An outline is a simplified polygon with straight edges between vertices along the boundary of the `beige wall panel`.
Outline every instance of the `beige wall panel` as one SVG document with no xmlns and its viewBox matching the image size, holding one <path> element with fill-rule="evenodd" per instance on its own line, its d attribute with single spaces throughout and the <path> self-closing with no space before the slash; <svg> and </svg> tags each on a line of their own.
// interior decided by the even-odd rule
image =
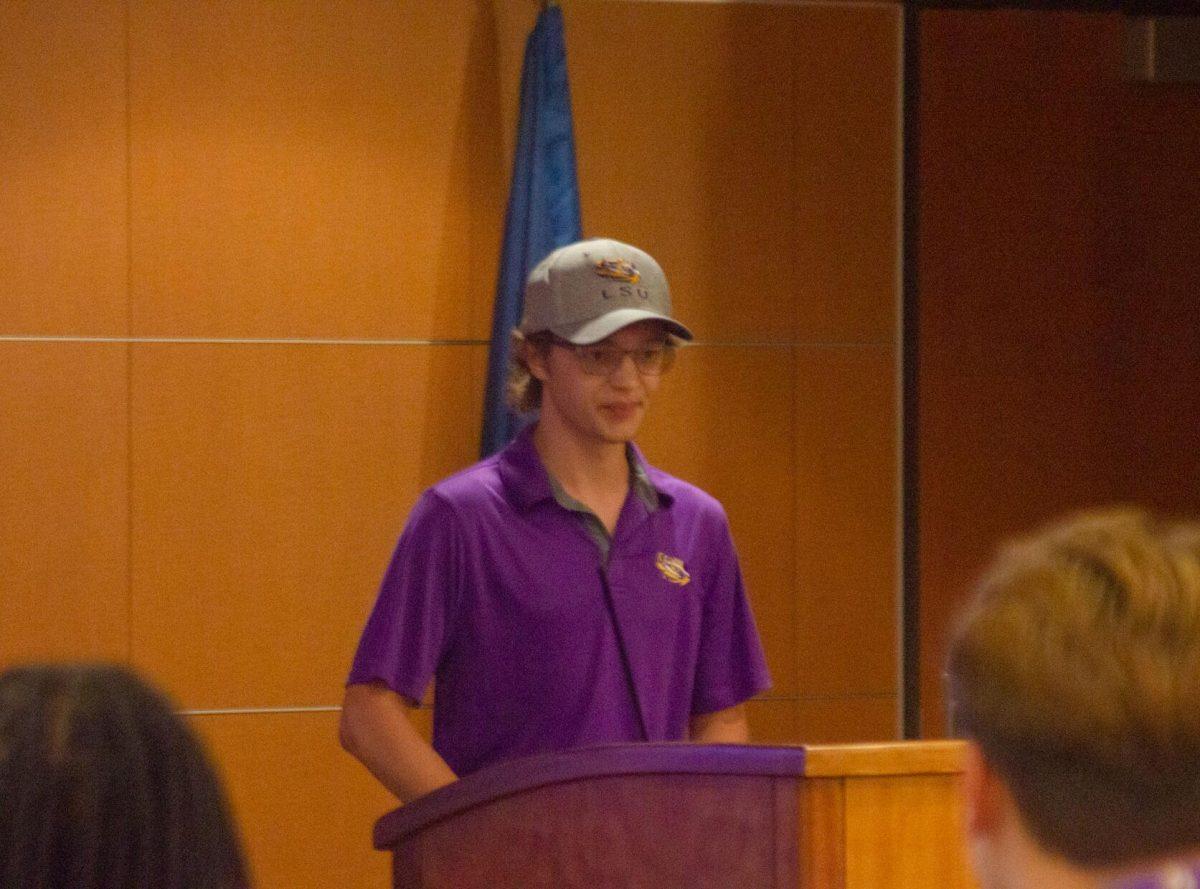
<svg viewBox="0 0 1200 889">
<path fill-rule="evenodd" d="M 805 744 L 820 743 L 842 743 L 893 740 L 897 739 L 897 698 L 891 695 L 874 696 L 847 696 L 824 699 L 802 699 L 796 702 L 796 742 Z"/>
<path fill-rule="evenodd" d="M 806 8 L 787 57 L 793 61 L 796 90 L 793 118 L 795 127 L 796 213 L 790 252 L 797 267 L 795 305 L 798 339 L 819 342 L 894 342 L 898 315 L 899 203 L 901 146 L 899 84 L 901 76 L 902 8 L 869 5 L 833 4 Z"/>
<path fill-rule="evenodd" d="M 125 47 L 123 3 L 95 1 L 83 9 L 77 2 L 47 2 L 0 3 L 0 162 L 3 166 L 0 209 L 0 334 L 117 335 L 125 334 L 127 275 Z"/>
<path fill-rule="evenodd" d="M 887 347 L 800 347 L 797 351 L 795 452 L 797 521 L 796 567 L 798 607 L 797 653 L 801 687 L 806 694 L 896 693 L 897 685 L 898 493 L 897 416 L 894 349 Z"/>
<path fill-rule="evenodd" d="M 337 712 L 195 716 L 189 720 L 201 734 L 223 778 L 239 825 L 256 889 L 379 889 L 390 885 L 390 858 L 371 849 L 371 828 L 378 817 L 399 804 L 364 769 L 337 745 Z"/>
<path fill-rule="evenodd" d="M 388 4 L 247 3 L 187 4 L 132 0 L 131 83 L 133 279 L 131 319 L 138 335 L 394 338 L 477 338 L 487 334 L 507 176 L 503 169 L 494 23 L 485 5 L 468 0 Z"/>
<path fill-rule="evenodd" d="M 133 562 L 133 660 L 159 677 L 187 708 L 336 703 L 364 620 L 402 524 L 421 489 L 476 457 L 483 347 L 274 345 L 134 345 L 132 368 Z"/>
<path fill-rule="evenodd" d="M 497 62 L 501 116 L 501 142 L 503 150 L 503 168 L 505 172 L 505 198 L 515 150 L 520 94 L 520 82 L 525 44 L 540 11 L 541 0 L 504 0 L 504 2 L 488 4 L 495 22 L 497 45 Z M 568 20 L 567 31 L 571 27 Z"/>
<path fill-rule="evenodd" d="M 0 479 L 0 653 L 0 666 L 18 660 L 45 658 L 125 658 L 128 648 L 128 550 L 126 389 L 127 347 L 122 345 L 0 342 L 0 454 L 4 455 Z"/>
<path fill-rule="evenodd" d="M 773 677 L 773 694 L 780 695 L 796 691 L 795 556 L 793 550 L 795 520 L 793 454 L 793 353 L 788 347 L 699 346 L 682 350 L 675 368 L 665 377 L 640 439 L 650 462 L 695 484 L 719 498 L 726 510 Z"/>
<path fill-rule="evenodd" d="M 791 340 L 793 331 L 795 184 L 792 131 L 795 90 L 791 68 L 799 9 L 766 5 L 564 2 L 584 226 L 586 233 L 611 235 L 644 246 L 661 262 L 669 278 L 680 316 L 703 340 Z"/>
<path fill-rule="evenodd" d="M 787 699 L 777 699 L 773 698 L 748 701 L 746 707 L 750 730 L 751 744 L 784 744 L 794 742 L 796 737 L 796 709 L 794 701 Z"/>
</svg>

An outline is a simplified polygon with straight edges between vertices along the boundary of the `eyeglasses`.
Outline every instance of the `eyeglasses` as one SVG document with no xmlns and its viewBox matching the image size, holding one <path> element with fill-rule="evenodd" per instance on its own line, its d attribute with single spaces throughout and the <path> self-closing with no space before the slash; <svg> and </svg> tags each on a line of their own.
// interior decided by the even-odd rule
<svg viewBox="0 0 1200 889">
<path fill-rule="evenodd" d="M 638 372 L 645 376 L 658 376 L 667 372 L 673 364 L 675 356 L 675 347 L 669 343 L 656 342 L 634 349 L 622 349 L 612 346 L 599 344 L 589 345 L 578 345 L 556 338 L 555 343 L 573 352 L 585 374 L 597 376 L 610 376 L 621 367 L 626 356 L 632 359 Z"/>
</svg>

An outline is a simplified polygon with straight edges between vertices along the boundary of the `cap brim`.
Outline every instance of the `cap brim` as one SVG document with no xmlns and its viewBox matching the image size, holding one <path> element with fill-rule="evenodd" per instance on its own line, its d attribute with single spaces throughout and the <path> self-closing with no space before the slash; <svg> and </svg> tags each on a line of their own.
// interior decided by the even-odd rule
<svg viewBox="0 0 1200 889">
<path fill-rule="evenodd" d="M 626 308 L 615 310 L 595 319 L 576 325 L 551 328 L 551 332 L 561 338 L 578 345 L 587 345 L 595 343 L 632 324 L 642 321 L 658 321 L 663 323 L 671 334 L 689 342 L 694 339 L 692 332 L 678 321 L 655 312 L 639 309 Z"/>
</svg>

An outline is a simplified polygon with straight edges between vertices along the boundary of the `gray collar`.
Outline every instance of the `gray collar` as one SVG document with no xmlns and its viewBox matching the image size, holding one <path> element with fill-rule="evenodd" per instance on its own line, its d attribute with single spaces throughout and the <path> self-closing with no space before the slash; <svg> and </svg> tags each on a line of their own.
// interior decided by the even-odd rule
<svg viewBox="0 0 1200 889">
<path fill-rule="evenodd" d="M 656 512 L 660 507 L 660 499 L 657 491 L 652 484 L 643 463 L 638 460 L 633 448 L 627 444 L 626 455 L 630 473 L 630 482 L 633 490 L 646 506 L 649 512 Z M 586 506 L 571 496 L 554 476 L 547 471 L 547 475 L 554 498 L 563 507 L 576 512 L 591 512 Z"/>
</svg>

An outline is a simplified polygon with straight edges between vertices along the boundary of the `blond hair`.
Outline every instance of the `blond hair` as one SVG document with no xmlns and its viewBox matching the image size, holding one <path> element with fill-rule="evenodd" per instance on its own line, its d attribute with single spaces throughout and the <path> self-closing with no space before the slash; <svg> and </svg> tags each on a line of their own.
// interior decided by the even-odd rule
<svg viewBox="0 0 1200 889">
<path fill-rule="evenodd" d="M 554 342 L 554 335 L 547 331 L 538 331 L 527 336 L 515 329 L 511 332 L 509 365 L 505 393 L 507 403 L 516 413 L 525 414 L 538 410 L 541 406 L 542 394 L 542 382 L 531 374 L 527 362 L 531 352 L 545 353 Z"/>
<path fill-rule="evenodd" d="M 951 719 L 956 731 L 974 739 L 1007 785 L 1030 832 L 1042 846 L 1082 866 L 1102 867 L 1200 845 L 1200 525 L 1159 523 L 1137 509 L 1118 508 L 1077 515 L 1034 536 L 1007 545 L 980 583 L 953 637 L 948 666 Z"/>
</svg>

